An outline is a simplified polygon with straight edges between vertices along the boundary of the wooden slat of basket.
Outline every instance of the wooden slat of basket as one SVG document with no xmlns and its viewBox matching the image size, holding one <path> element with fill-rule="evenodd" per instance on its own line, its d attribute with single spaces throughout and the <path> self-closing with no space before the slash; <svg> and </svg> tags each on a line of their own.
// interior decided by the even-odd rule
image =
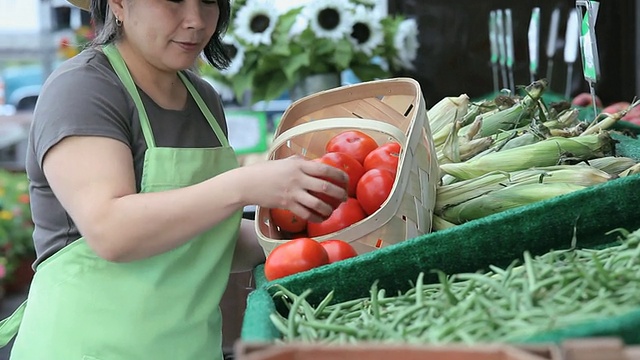
<svg viewBox="0 0 640 360">
<path fill-rule="evenodd" d="M 406 133 L 407 131 L 409 120 L 394 109 L 381 102 L 381 101 L 375 98 L 367 98 L 352 105 L 353 113 L 360 117 L 374 119 L 384 120 L 396 126 Z"/>
<path fill-rule="evenodd" d="M 292 123 L 296 126 L 302 123 L 319 119 L 323 119 L 339 117 L 354 117 L 353 113 L 350 110 L 340 106 L 331 105 L 324 108 L 318 110 L 306 116 L 299 118 L 301 119 Z"/>
<path fill-rule="evenodd" d="M 310 121 L 309 115 L 330 107 L 352 101 L 360 101 L 367 98 L 390 97 L 389 101 L 395 103 L 396 94 L 407 94 L 405 96 L 409 98 L 407 105 L 418 95 L 415 91 L 419 89 L 416 84 L 399 79 L 387 81 L 357 84 L 353 86 L 355 91 L 348 91 L 350 87 L 344 88 L 340 88 L 319 93 L 297 101 L 292 104 L 283 115 L 279 128 L 280 129 L 284 127 L 289 128 L 298 123 L 300 119 L 306 119 L 302 122 Z M 341 117 L 338 114 L 327 117 Z M 289 123 L 290 119 L 297 119 Z M 400 111 L 406 111 L 406 107 Z"/>
<path fill-rule="evenodd" d="M 407 112 L 408 108 L 407 104 L 413 104 L 415 97 L 412 95 L 389 95 L 382 97 L 381 101 L 392 108 L 396 111 L 403 114 Z M 411 112 L 408 116 L 413 116 L 413 114 L 416 110 L 415 105 Z"/>
</svg>

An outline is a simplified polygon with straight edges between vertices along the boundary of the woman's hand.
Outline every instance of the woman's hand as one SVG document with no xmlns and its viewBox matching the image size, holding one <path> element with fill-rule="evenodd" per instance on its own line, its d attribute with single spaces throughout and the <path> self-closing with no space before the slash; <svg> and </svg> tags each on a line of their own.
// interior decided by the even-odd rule
<svg viewBox="0 0 640 360">
<path fill-rule="evenodd" d="M 341 200 L 347 200 L 347 192 L 345 188 L 334 184 L 330 180 L 339 184 L 348 182 L 348 176 L 344 171 L 329 165 L 294 156 L 286 159 L 268 161 L 240 168 L 243 173 L 241 190 L 243 198 L 247 205 L 257 205 L 268 208 L 279 208 L 288 209 L 305 219 L 318 222 L 329 216 L 333 210 L 331 206 L 312 194 L 312 192 L 323 194 Z"/>
</svg>

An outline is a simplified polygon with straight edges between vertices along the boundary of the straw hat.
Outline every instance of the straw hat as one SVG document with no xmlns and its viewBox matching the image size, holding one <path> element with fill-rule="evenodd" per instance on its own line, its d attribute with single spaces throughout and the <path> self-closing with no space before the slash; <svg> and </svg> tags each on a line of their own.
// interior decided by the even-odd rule
<svg viewBox="0 0 640 360">
<path fill-rule="evenodd" d="M 90 6 L 91 0 L 66 0 L 70 3 L 75 6 L 85 10 L 90 11 Z"/>
</svg>

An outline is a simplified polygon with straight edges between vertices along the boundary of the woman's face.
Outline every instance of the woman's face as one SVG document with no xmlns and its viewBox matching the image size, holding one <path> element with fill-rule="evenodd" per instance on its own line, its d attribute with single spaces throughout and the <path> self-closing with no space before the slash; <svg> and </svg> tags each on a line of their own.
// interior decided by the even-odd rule
<svg viewBox="0 0 640 360">
<path fill-rule="evenodd" d="M 161 70 L 170 71 L 182 70 L 191 67 L 214 33 L 219 17 L 219 9 L 217 1 L 205 0 L 128 0 L 122 2 L 123 8 L 123 15 L 119 17 L 123 20 L 124 34 L 123 41 L 145 60 Z"/>
</svg>

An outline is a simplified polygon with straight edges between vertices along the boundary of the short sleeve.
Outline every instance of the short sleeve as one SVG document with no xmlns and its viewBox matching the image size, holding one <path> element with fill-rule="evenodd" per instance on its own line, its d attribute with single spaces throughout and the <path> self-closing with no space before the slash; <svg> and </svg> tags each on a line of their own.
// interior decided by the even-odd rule
<svg viewBox="0 0 640 360">
<path fill-rule="evenodd" d="M 65 63 L 48 78 L 41 92 L 35 109 L 31 132 L 32 147 L 38 163 L 41 168 L 45 154 L 55 145 L 63 139 L 70 136 L 99 136 L 112 138 L 120 141 L 131 147 L 131 107 L 128 101 L 123 87 L 113 72 L 106 66 L 96 66 L 86 63 Z"/>
</svg>

